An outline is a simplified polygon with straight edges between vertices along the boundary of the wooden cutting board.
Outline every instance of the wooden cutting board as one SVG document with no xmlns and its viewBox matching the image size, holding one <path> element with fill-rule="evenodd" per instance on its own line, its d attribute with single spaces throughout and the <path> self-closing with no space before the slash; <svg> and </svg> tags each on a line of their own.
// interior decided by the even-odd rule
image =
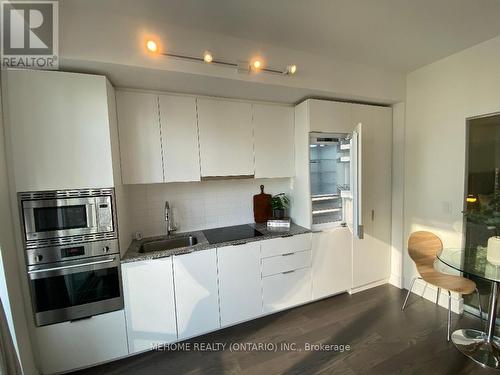
<svg viewBox="0 0 500 375">
<path fill-rule="evenodd" d="M 260 185 L 261 193 L 253 196 L 254 217 L 255 223 L 265 223 L 272 215 L 271 200 L 272 195 L 264 193 L 264 185 Z"/>
</svg>

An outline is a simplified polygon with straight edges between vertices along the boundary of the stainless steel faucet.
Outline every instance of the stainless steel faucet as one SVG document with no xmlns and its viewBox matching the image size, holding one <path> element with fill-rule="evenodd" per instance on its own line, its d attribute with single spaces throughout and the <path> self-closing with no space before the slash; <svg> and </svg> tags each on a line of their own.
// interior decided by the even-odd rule
<svg viewBox="0 0 500 375">
<path fill-rule="evenodd" d="M 168 201 L 166 201 L 165 204 L 165 212 L 166 230 L 167 237 L 168 236 L 177 229 L 174 224 L 173 220 L 173 216 L 171 211 L 170 206 Z"/>
</svg>

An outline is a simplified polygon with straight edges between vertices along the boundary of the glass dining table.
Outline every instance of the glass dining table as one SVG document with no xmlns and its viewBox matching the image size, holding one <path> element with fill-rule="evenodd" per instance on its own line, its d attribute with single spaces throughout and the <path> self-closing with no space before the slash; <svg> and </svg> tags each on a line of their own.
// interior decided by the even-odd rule
<svg viewBox="0 0 500 375">
<path fill-rule="evenodd" d="M 454 269 L 462 272 L 465 276 L 472 275 L 490 282 L 492 286 L 489 304 L 489 311 L 486 332 L 473 329 L 460 329 L 453 332 L 452 337 L 452 341 L 458 350 L 482 366 L 491 368 L 500 369 L 500 338 L 495 336 L 495 329 L 497 304 L 499 291 L 500 275 L 500 267 L 488 262 L 486 256 L 486 248 L 480 246 L 476 248 L 444 248 L 437 253 L 438 260 L 444 264 Z"/>
</svg>

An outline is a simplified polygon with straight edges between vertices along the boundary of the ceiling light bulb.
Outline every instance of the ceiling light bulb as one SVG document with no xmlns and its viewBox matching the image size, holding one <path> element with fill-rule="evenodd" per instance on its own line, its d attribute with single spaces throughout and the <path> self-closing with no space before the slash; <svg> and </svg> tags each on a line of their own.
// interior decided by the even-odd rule
<svg viewBox="0 0 500 375">
<path fill-rule="evenodd" d="M 158 46 L 156 42 L 152 40 L 148 40 L 146 43 L 146 46 L 147 50 L 154 53 L 158 51 Z"/>
<path fill-rule="evenodd" d="M 209 51 L 205 51 L 204 53 L 204 57 L 203 58 L 206 63 L 211 63 L 213 60 L 213 56 Z"/>
<path fill-rule="evenodd" d="M 297 67 L 294 63 L 293 65 L 289 65 L 287 68 L 287 73 L 292 75 L 295 74 L 297 70 Z"/>
<path fill-rule="evenodd" d="M 262 65 L 262 63 L 259 59 L 255 59 L 252 64 L 252 67 L 256 70 L 257 70 L 261 69 Z"/>
<path fill-rule="evenodd" d="M 466 201 L 469 203 L 474 203 L 478 200 L 477 199 L 474 195 L 470 194 L 466 197 Z"/>
</svg>

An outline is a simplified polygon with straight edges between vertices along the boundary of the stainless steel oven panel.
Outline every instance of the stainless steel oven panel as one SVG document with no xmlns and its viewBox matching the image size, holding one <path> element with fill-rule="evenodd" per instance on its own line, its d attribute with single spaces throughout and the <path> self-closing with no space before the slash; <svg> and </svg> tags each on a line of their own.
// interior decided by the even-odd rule
<svg viewBox="0 0 500 375">
<path fill-rule="evenodd" d="M 119 254 L 119 246 L 117 238 L 112 240 L 96 241 L 79 243 L 57 246 L 38 248 L 28 249 L 26 250 L 27 258 L 27 262 L 29 266 L 64 261 L 72 261 L 89 257 L 115 254 Z M 78 247 L 83 247 L 84 251 L 83 255 L 63 257 L 62 252 L 66 249 L 76 248 Z"/>
<path fill-rule="evenodd" d="M 35 314 L 35 320 L 36 326 L 41 326 L 86 318 L 105 313 L 123 309 L 124 307 L 123 297 L 120 297 L 78 306 L 74 306 L 62 309 L 40 312 Z"/>
<path fill-rule="evenodd" d="M 28 275 L 30 280 L 42 279 L 52 277 L 109 268 L 117 268 L 118 281 L 120 296 L 115 298 L 106 299 L 99 301 L 63 308 L 39 312 L 35 313 L 35 322 L 37 326 L 45 325 L 85 318 L 104 313 L 123 309 L 124 303 L 121 276 L 120 262 L 118 254 L 109 256 L 95 257 L 73 261 L 68 261 L 36 266 L 32 266 L 28 267 Z M 35 312 L 36 310 L 36 300 L 32 287 L 31 293 Z"/>
<path fill-rule="evenodd" d="M 111 255 L 109 256 L 95 257 L 76 260 L 66 261 L 35 266 L 28 266 L 28 275 L 31 280 L 56 276 L 60 276 L 75 273 L 95 270 L 115 267 L 119 267 L 120 263 L 118 255 Z"/>
</svg>

